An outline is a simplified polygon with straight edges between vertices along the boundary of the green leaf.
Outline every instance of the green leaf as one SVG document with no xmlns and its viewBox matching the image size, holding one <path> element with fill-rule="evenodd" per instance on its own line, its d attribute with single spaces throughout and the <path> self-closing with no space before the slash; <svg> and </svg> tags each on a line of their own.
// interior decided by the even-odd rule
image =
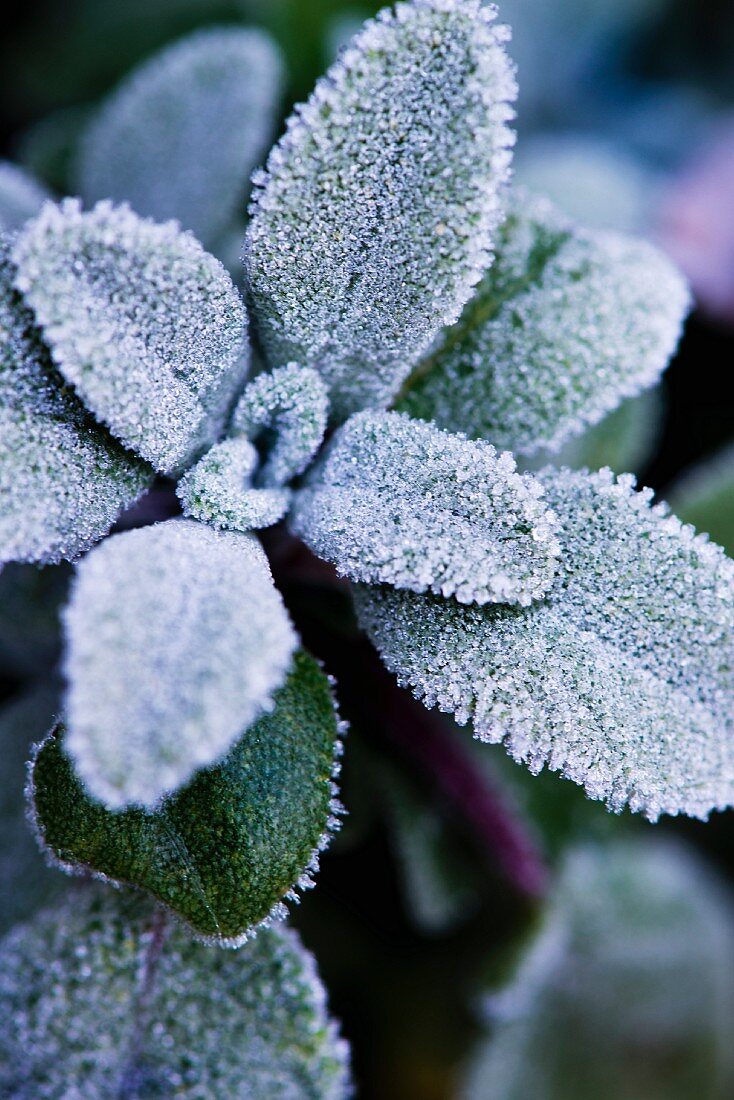
<svg viewBox="0 0 734 1100">
<path fill-rule="evenodd" d="M 416 592 L 429 591 L 467 603 L 510 602 L 525 605 L 545 595 L 553 582 L 560 550 L 555 519 L 548 507 L 537 479 L 517 473 L 512 455 L 498 453 L 485 441 L 472 442 L 393 412 L 364 412 L 354 416 L 336 433 L 321 464 L 313 471 L 306 488 L 296 494 L 291 523 L 293 528 L 319 556 L 333 562 L 341 573 L 359 582 L 383 582 Z"/>
<path fill-rule="evenodd" d="M 540 475 L 547 501 L 561 522 L 562 566 L 547 599 L 526 610 L 510 607 L 463 607 L 451 600 L 382 588 L 360 587 L 356 599 L 361 620 L 390 669 L 428 705 L 453 713 L 461 724 L 471 721 L 480 740 L 504 744 L 512 756 L 538 772 L 545 764 L 584 786 L 588 794 L 619 810 L 626 804 L 653 819 L 664 813 L 703 817 L 734 802 L 734 772 L 731 701 L 734 684 L 734 564 L 714 545 L 682 525 L 661 506 L 650 509 L 650 491 L 634 494 L 631 476 L 615 480 L 608 470 L 593 475 L 548 469 Z"/>
<path fill-rule="evenodd" d="M 140 497 L 152 480 L 152 471 L 128 453 L 93 421 L 79 401 L 63 385 L 28 311 L 12 285 L 16 272 L 9 255 L 9 240 L 0 237 L 0 500 L 0 564 L 9 561 L 49 563 L 74 558 L 107 533 L 121 511 Z"/>
<path fill-rule="evenodd" d="M 245 436 L 227 439 L 211 448 L 204 457 L 181 478 L 176 488 L 185 515 L 219 529 L 244 532 L 266 528 L 280 521 L 288 511 L 291 495 L 289 490 L 281 488 L 258 488 L 252 484 L 259 465 L 259 456 L 256 448 Z"/>
<path fill-rule="evenodd" d="M 691 524 L 699 530 L 709 533 L 712 538 L 723 546 L 730 555 L 734 555 L 734 448 L 728 448 L 684 473 L 665 493 L 670 506 L 683 522 Z"/>
<path fill-rule="evenodd" d="M 490 260 L 492 237 L 500 216 L 499 192 L 507 177 L 511 136 L 507 126 L 515 91 L 512 69 L 505 53 L 506 30 L 494 23 L 496 11 L 477 0 L 412 0 L 382 11 L 376 20 L 368 22 L 289 121 L 286 133 L 269 157 L 267 172 L 258 178 L 245 250 L 249 290 L 262 344 L 272 367 L 293 361 L 318 369 L 330 387 L 333 415 L 339 420 L 364 406 L 386 406 L 442 326 L 455 321 Z"/>
<path fill-rule="evenodd" d="M 180 231 L 174 222 L 160 225 L 134 215 L 130 209 L 103 202 L 83 213 L 77 200 L 68 199 L 57 206 L 47 204 L 40 215 L 27 224 L 15 244 L 13 257 L 18 269 L 16 285 L 32 309 L 57 367 L 95 416 L 108 425 L 114 435 L 164 473 L 173 473 L 195 459 L 221 433 L 232 400 L 245 377 L 247 362 L 246 319 L 241 298 L 220 263 L 206 253 L 192 235 Z"/>
<path fill-rule="evenodd" d="M 197 769 L 220 758 L 261 713 L 272 706 L 274 692 L 284 682 L 296 644 L 295 634 L 259 543 L 250 536 L 215 531 L 192 521 L 175 519 L 155 526 L 130 531 L 106 540 L 80 563 L 65 617 L 68 736 L 69 751 L 91 793 L 115 808 L 133 803 L 149 805 L 190 778 Z"/>
<path fill-rule="evenodd" d="M 260 718 L 240 739 L 221 763 L 198 773 L 187 786 L 163 800 L 154 812 L 135 808 L 114 812 L 88 795 L 65 752 L 65 735 L 60 728 L 41 746 L 32 771 L 32 805 L 41 837 L 48 850 L 66 867 L 142 887 L 181 916 L 198 936 L 231 945 L 246 939 L 260 922 L 283 915 L 283 899 L 293 898 L 295 889 L 311 885 L 318 857 L 337 823 L 333 781 L 339 750 L 339 728 L 329 683 L 313 658 L 300 651 L 287 681 L 276 695 L 274 711 Z"/>
<path fill-rule="evenodd" d="M 262 31 L 223 27 L 200 30 L 166 47 L 131 72 L 99 108 L 82 137 L 77 172 L 79 192 L 88 204 L 100 199 L 129 202 L 136 213 L 161 221 L 175 217 L 211 250 L 236 220 L 242 222 L 248 178 L 266 149 L 273 130 L 283 74 L 280 53 L 272 40 Z"/>
<path fill-rule="evenodd" d="M 40 852 L 27 818 L 24 794 L 27 779 L 26 764 L 33 743 L 41 740 L 53 725 L 58 707 L 58 693 L 47 687 L 41 687 L 14 698 L 0 709 L 0 757 L 4 763 L 0 789 L 0 936 L 15 923 L 30 916 L 40 905 L 48 903 L 65 883 L 63 876 L 47 867 Z"/>
<path fill-rule="evenodd" d="M 510 213 L 500 233 L 496 259 L 457 325 L 444 331 L 429 354 L 409 379 L 397 407 L 447 429 L 489 439 L 497 446 L 527 456 L 545 448 L 556 451 L 569 439 L 600 420 L 625 400 L 656 384 L 675 350 L 690 300 L 683 277 L 664 255 L 648 243 L 609 232 L 577 229 L 547 202 L 520 191 L 514 195 Z"/>
<path fill-rule="evenodd" d="M 734 1023 L 734 920 L 730 901 L 710 871 L 682 847 L 650 840 L 574 849 L 568 857 L 540 933 L 523 960 L 511 986 L 486 1001 L 493 1034 L 476 1059 L 461 1095 L 464 1100 L 627 1100 L 693 1100 L 730 1096 L 734 1090 L 734 1062 L 730 1038 Z"/>
<path fill-rule="evenodd" d="M 117 1100 L 121 1097 L 250 1098 L 257 1100 L 343 1100 L 350 1095 L 348 1048 L 328 1013 L 324 991 L 313 960 L 292 930 L 269 928 L 236 953 L 216 951 L 190 941 L 182 928 L 161 928 L 160 919 L 138 896 L 87 886 L 0 942 L 0 994 L 5 1022 L 0 1034 L 0 1094 L 22 1100 Z"/>
<path fill-rule="evenodd" d="M 9 234 L 18 230 L 30 218 L 37 214 L 45 201 L 51 198 L 50 194 L 28 173 L 20 167 L 8 161 L 0 160 L 0 232 Z"/>
</svg>

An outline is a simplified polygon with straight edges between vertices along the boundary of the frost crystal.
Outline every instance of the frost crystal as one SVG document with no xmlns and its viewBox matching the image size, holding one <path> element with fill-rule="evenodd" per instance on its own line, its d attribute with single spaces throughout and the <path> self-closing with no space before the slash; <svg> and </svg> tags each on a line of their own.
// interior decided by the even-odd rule
<svg viewBox="0 0 734 1100">
<path fill-rule="evenodd" d="M 291 497 L 289 490 L 280 488 L 261 489 L 253 486 L 253 476 L 258 468 L 259 458 L 256 448 L 244 437 L 226 440 L 214 446 L 179 482 L 176 490 L 186 515 L 217 528 L 244 532 L 266 528 L 278 522 L 287 512 Z"/>
<path fill-rule="evenodd" d="M 609 1100 L 691 1100 L 693 1096 L 725 1097 L 734 1093 L 734 1060 L 729 1039 L 734 1025 L 734 946 L 731 905 L 711 872 L 683 848 L 649 839 L 571 850 L 538 935 L 523 959 L 513 983 L 486 1001 L 492 1036 L 476 1060 L 461 1096 L 463 1100 L 565 1100 L 601 1096 Z"/>
<path fill-rule="evenodd" d="M 177 1096 L 189 1100 L 209 1100 L 214 1097 L 343 1100 L 350 1095 L 348 1048 L 328 1014 L 325 993 L 312 958 L 291 929 L 266 929 L 238 952 L 218 952 L 194 942 L 177 926 L 162 932 L 149 905 L 131 893 L 87 886 L 10 934 L 0 944 L 0 992 L 4 1024 L 0 1032 L 0 1094 L 20 1100 L 117 1100 L 121 1097 Z M 150 957 L 160 951 L 151 983 Z M 155 942 L 163 936 L 162 951 Z"/>
<path fill-rule="evenodd" d="M 262 32 L 231 27 L 198 31 L 155 55 L 130 74 L 95 115 L 83 137 L 77 173 L 80 193 L 87 203 L 102 199 L 128 202 L 137 213 L 161 221 L 175 217 L 210 249 L 216 247 L 244 205 L 248 177 L 264 152 L 272 132 L 282 77 L 282 62 L 275 44 Z"/>
<path fill-rule="evenodd" d="M 63 379 L 57 374 L 30 314 L 12 285 L 16 273 L 8 254 L 9 244 L 0 237 L 0 500 L 0 562 L 19 561 L 47 563 L 77 556 L 107 533 L 120 512 L 144 491 L 153 473 L 130 455 L 91 419 L 75 396 L 63 388 Z"/>
<path fill-rule="evenodd" d="M 214 762 L 272 702 L 273 693 L 286 677 L 296 640 L 292 626 L 272 580 L 265 555 L 253 537 L 217 532 L 189 520 L 175 520 L 112 537 L 82 561 L 66 612 L 69 750 L 89 791 L 113 807 L 133 803 L 150 804 L 188 779 L 198 767 Z"/>
<path fill-rule="evenodd" d="M 663 254 L 648 243 L 612 233 L 576 229 L 547 202 L 518 191 L 497 243 L 497 258 L 456 327 L 445 330 L 407 385 L 398 408 L 448 429 L 490 439 L 496 445 L 527 456 L 544 447 L 556 451 L 567 439 L 599 421 L 622 401 L 656 384 L 675 349 L 690 299 L 683 278 Z"/>
<path fill-rule="evenodd" d="M 270 487 L 281 487 L 304 471 L 320 447 L 326 430 L 328 411 L 328 394 L 324 382 L 316 371 L 293 364 L 259 376 L 248 385 L 234 413 L 231 428 L 233 434 L 243 434 L 250 440 L 271 444 L 266 458 L 258 474 L 258 484 Z"/>
<path fill-rule="evenodd" d="M 0 233 L 10 233 L 16 231 L 30 218 L 37 214 L 43 204 L 51 195 L 30 175 L 21 168 L 8 161 L 0 160 Z"/>
<path fill-rule="evenodd" d="M 365 406 L 385 406 L 442 326 L 454 322 L 490 261 L 492 236 L 500 216 L 498 192 L 509 171 L 511 136 L 508 126 L 515 89 L 512 69 L 505 53 L 506 29 L 495 25 L 496 10 L 476 0 L 412 0 L 369 21 L 292 118 L 257 185 L 245 252 L 250 294 L 265 351 L 274 367 L 292 360 L 317 368 L 329 385 L 337 419 Z"/>
<path fill-rule="evenodd" d="M 58 368 L 91 411 L 127 446 L 138 452 L 162 472 L 171 473 L 187 463 L 217 438 L 246 372 L 246 319 L 243 304 L 227 273 L 215 259 L 207 254 L 191 234 L 181 232 L 175 222 L 157 225 L 132 213 L 129 209 L 103 202 L 84 214 L 77 200 L 66 200 L 57 206 L 50 204 L 21 233 L 13 251 L 18 270 L 16 284 L 33 311 Z"/>
<path fill-rule="evenodd" d="M 734 802 L 734 771 L 731 702 L 734 680 L 734 565 L 719 548 L 668 514 L 664 505 L 650 509 L 650 491 L 632 493 L 633 478 L 549 470 L 540 475 L 548 503 L 561 521 L 562 567 L 547 600 L 525 611 L 512 608 L 463 608 L 453 601 L 383 588 L 361 588 L 357 595 L 361 620 L 393 672 L 427 704 L 455 714 L 461 724 L 471 720 L 480 740 L 505 743 L 512 756 L 538 771 L 544 764 L 583 785 L 591 797 L 606 800 L 615 811 L 627 803 L 653 820 L 663 813 L 702 816 Z"/>
<path fill-rule="evenodd" d="M 430 590 L 444 596 L 454 596 L 462 603 L 510 602 L 526 605 L 543 596 L 551 586 L 560 552 L 555 519 L 548 509 L 541 485 L 532 476 L 518 474 L 511 454 L 498 454 L 492 445 L 444 432 L 400 414 L 366 411 L 351 418 L 338 432 L 305 488 L 297 493 L 291 526 L 319 556 L 335 563 L 340 572 L 357 581 L 383 582 L 418 593 Z"/>
</svg>

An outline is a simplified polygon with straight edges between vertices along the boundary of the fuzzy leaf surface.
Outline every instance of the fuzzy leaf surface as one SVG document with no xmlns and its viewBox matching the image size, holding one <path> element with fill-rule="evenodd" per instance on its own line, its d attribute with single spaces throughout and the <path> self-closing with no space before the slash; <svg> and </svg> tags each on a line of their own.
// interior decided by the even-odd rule
<svg viewBox="0 0 734 1100">
<path fill-rule="evenodd" d="M 198 31 L 158 52 L 129 74 L 97 111 L 82 137 L 77 174 L 80 193 L 88 205 L 100 199 L 127 201 L 138 214 L 160 221 L 175 218 L 209 249 L 214 249 L 235 220 L 242 222 L 248 178 L 264 152 L 273 130 L 282 79 L 282 62 L 276 44 L 262 31 L 223 27 Z"/>
<path fill-rule="evenodd" d="M 251 536 L 214 531 L 193 521 L 176 519 L 151 527 L 126 532 L 107 540 L 81 562 L 65 614 L 68 739 L 69 751 L 91 793 L 116 808 L 131 803 L 150 805 L 227 752 L 236 739 L 272 704 L 274 692 L 285 680 L 297 639 L 259 543 Z"/>
<path fill-rule="evenodd" d="M 176 489 L 185 515 L 220 530 L 246 532 L 266 528 L 280 521 L 288 511 L 292 494 L 286 488 L 259 488 L 254 485 L 253 480 L 259 466 L 259 456 L 256 448 L 245 436 L 224 440 L 213 447 L 178 482 Z"/>
<path fill-rule="evenodd" d="M 95 422 L 56 372 L 31 315 L 13 286 L 16 270 L 9 256 L 9 239 L 0 238 L 0 500 L 0 564 L 9 561 L 47 563 L 76 557 L 108 532 L 120 512 L 143 493 L 152 479 L 152 471 L 126 451 Z"/>
<path fill-rule="evenodd" d="M 542 486 L 533 476 L 517 474 L 513 456 L 499 453 L 486 441 L 470 441 L 397 413 L 366 411 L 356 415 L 340 428 L 305 488 L 297 493 L 291 521 L 294 530 L 320 556 L 334 563 L 341 573 L 359 582 L 388 583 L 398 588 L 456 597 L 461 603 L 516 602 L 525 605 L 546 594 L 552 583 L 560 550 L 555 519 L 544 500 Z"/>
<path fill-rule="evenodd" d="M 221 432 L 232 401 L 247 371 L 246 319 L 242 300 L 221 264 L 205 252 L 191 234 L 181 232 L 175 223 L 156 224 L 135 214 L 127 207 L 103 202 L 85 213 L 77 200 L 68 199 L 57 206 L 48 203 L 40 215 L 25 226 L 14 247 L 13 257 L 18 269 L 16 285 L 31 308 L 56 365 L 90 411 L 124 444 L 139 453 L 162 473 L 174 473 L 200 454 Z"/>
<path fill-rule="evenodd" d="M 544 447 L 555 452 L 569 439 L 600 420 L 625 400 L 656 384 L 676 348 L 690 302 L 684 278 L 663 254 L 646 242 L 614 233 L 576 228 L 548 202 L 521 191 L 515 196 L 497 242 L 497 257 L 457 325 L 444 331 L 407 384 L 398 408 L 448 429 L 487 439 L 518 454 L 531 455 Z"/>
<path fill-rule="evenodd" d="M 471 721 L 480 740 L 504 744 L 512 756 L 538 771 L 545 765 L 584 786 L 588 794 L 619 810 L 627 803 L 653 820 L 663 813 L 703 817 L 734 802 L 731 699 L 734 688 L 734 565 L 716 545 L 682 525 L 661 506 L 650 509 L 650 492 L 632 493 L 632 477 L 614 478 L 608 470 L 593 475 L 548 469 L 540 475 L 548 502 L 561 522 L 562 566 L 546 599 L 528 609 L 462 607 L 454 601 L 383 588 L 360 587 L 357 598 L 360 618 L 389 668 L 427 704 L 454 714 L 461 724 Z"/>
<path fill-rule="evenodd" d="M 139 895 L 86 886 L 0 942 L 0 995 L 5 1023 L 0 1036 L 0 1094 L 22 1100 L 141 1100 L 152 1096 L 207 1100 L 214 1097 L 252 1097 L 261 1100 L 344 1100 L 349 1094 L 349 1051 L 327 1011 L 325 993 L 312 958 L 292 930 L 269 928 L 238 952 L 219 952 L 191 941 L 182 928 L 172 927 L 166 935 L 148 996 L 143 992 L 147 960 L 155 945 L 155 914 Z"/>
<path fill-rule="evenodd" d="M 504 49 L 506 30 L 494 24 L 496 10 L 475 0 L 415 0 L 399 3 L 366 24 L 316 87 L 309 101 L 293 115 L 256 186 L 245 252 L 250 297 L 263 346 L 272 367 L 294 361 L 318 369 L 330 387 L 333 414 L 338 420 L 361 408 L 387 405 L 414 363 L 444 325 L 455 321 L 490 260 L 492 237 L 500 217 L 498 192 L 508 176 L 511 136 L 507 125 L 515 92 L 513 71 Z"/>
<path fill-rule="evenodd" d="M 41 745 L 33 769 L 33 808 L 41 838 L 49 851 L 71 871 L 88 872 L 144 888 L 182 917 L 199 937 L 232 946 L 244 941 L 261 922 L 284 914 L 283 899 L 293 897 L 296 888 L 309 886 L 319 853 L 336 824 L 333 779 L 339 750 L 339 728 L 329 682 L 314 660 L 302 651 L 297 654 L 289 678 L 277 694 L 274 708 L 243 734 L 222 762 L 198 773 L 188 785 L 163 800 L 155 810 L 131 808 L 115 812 L 89 796 L 65 751 L 66 734 L 60 728 Z"/>
</svg>

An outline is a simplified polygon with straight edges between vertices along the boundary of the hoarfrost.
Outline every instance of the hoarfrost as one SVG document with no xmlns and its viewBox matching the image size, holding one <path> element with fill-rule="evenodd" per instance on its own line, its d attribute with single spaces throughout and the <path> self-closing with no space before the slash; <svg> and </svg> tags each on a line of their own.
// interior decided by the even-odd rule
<svg viewBox="0 0 734 1100">
<path fill-rule="evenodd" d="M 186 515 L 217 528 L 244 532 L 266 528 L 280 521 L 289 509 L 291 495 L 289 490 L 281 488 L 259 488 L 254 486 L 253 477 L 258 468 L 259 458 L 256 448 L 243 436 L 218 443 L 191 469 L 179 481 L 176 491 Z"/>
<path fill-rule="evenodd" d="M 317 369 L 329 384 L 335 417 L 341 419 L 362 407 L 387 405 L 414 364 L 444 325 L 455 321 L 491 259 L 492 237 L 500 217 L 499 191 L 508 175 L 512 137 L 507 125 L 516 88 L 512 68 L 505 53 L 506 28 L 495 25 L 496 9 L 477 0 L 414 0 L 384 11 L 366 24 L 289 122 L 286 134 L 270 155 L 266 172 L 258 177 L 245 253 L 250 295 L 262 342 L 272 367 L 294 360 Z"/>
</svg>

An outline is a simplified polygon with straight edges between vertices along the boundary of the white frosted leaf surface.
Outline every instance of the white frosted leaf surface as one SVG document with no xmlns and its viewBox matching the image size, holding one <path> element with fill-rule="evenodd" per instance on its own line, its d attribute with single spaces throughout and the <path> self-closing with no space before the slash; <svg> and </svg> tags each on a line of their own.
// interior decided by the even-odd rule
<svg viewBox="0 0 734 1100">
<path fill-rule="evenodd" d="M 308 102 L 293 115 L 256 188 L 245 251 L 250 296 L 264 349 L 273 367 L 293 361 L 318 369 L 330 387 L 333 413 L 338 420 L 364 406 L 386 406 L 415 362 L 443 325 L 454 322 L 490 261 L 492 237 L 500 216 L 498 190 L 507 178 L 511 137 L 508 127 L 515 90 L 513 72 L 504 50 L 507 30 L 494 24 L 496 10 L 475 0 L 415 0 L 399 4 L 368 22 L 319 83 Z"/>
<path fill-rule="evenodd" d="M 328 393 L 322 377 L 313 369 L 290 364 L 269 373 L 262 374 L 248 385 L 235 410 L 230 429 L 233 434 L 244 434 L 248 439 L 259 440 L 266 434 L 272 442 L 264 462 L 258 472 L 259 485 L 279 487 L 303 473 L 320 446 L 326 430 L 328 413 Z"/>
<path fill-rule="evenodd" d="M 0 232 L 8 233 L 15 232 L 31 217 L 37 214 L 44 202 L 51 197 L 47 190 L 22 168 L 8 161 L 0 160 Z"/>
<path fill-rule="evenodd" d="M 621 402 L 656 384 L 675 350 L 690 300 L 684 278 L 664 255 L 649 243 L 610 232 L 585 230 L 573 226 L 545 200 L 518 191 L 498 238 L 496 259 L 457 325 L 444 331 L 407 385 L 399 408 L 448 429 L 491 440 L 497 446 L 528 456 L 543 448 L 558 450 L 568 439 L 601 420 Z"/>
<path fill-rule="evenodd" d="M 538 936 L 522 960 L 513 982 L 486 1002 L 493 1034 L 474 1062 L 461 1095 L 462 1100 L 639 1100 L 697 1100 L 701 1097 L 724 1098 L 734 1091 L 734 1067 L 730 1039 L 734 1018 L 734 914 L 730 899 L 709 869 L 682 847 L 649 839 L 572 850 L 565 863 Z"/>
<path fill-rule="evenodd" d="M 96 112 L 82 139 L 77 170 L 80 194 L 88 204 L 103 199 L 128 202 L 137 213 L 160 221 L 175 218 L 211 250 L 235 220 L 242 220 L 248 179 L 271 139 L 282 80 L 282 64 L 278 48 L 264 32 L 231 27 L 201 30 L 165 48 L 131 72 Z"/>
<path fill-rule="evenodd" d="M 57 206 L 48 203 L 40 215 L 26 226 L 13 248 L 18 270 L 16 285 L 32 309 L 57 368 L 89 408 L 121 442 L 140 454 L 162 472 L 170 473 L 187 464 L 218 437 L 247 369 L 246 319 L 242 300 L 221 264 L 206 252 L 191 234 L 182 232 L 174 222 L 159 225 L 137 216 L 127 207 L 101 202 L 91 211 L 83 212 L 77 200 L 66 200 Z"/>
<path fill-rule="evenodd" d="M 426 704 L 454 714 L 461 723 L 471 721 L 480 740 L 504 744 L 512 756 L 538 771 L 545 765 L 584 786 L 588 794 L 618 811 L 627 803 L 653 820 L 663 813 L 703 817 L 734 802 L 734 757 L 731 707 L 734 690 L 734 565 L 716 545 L 667 514 L 663 505 L 650 509 L 650 492 L 633 493 L 633 478 L 550 470 L 538 475 L 546 488 L 546 499 L 561 522 L 562 566 L 547 598 L 530 609 L 461 607 L 455 602 L 383 588 L 359 588 L 359 617 L 388 665 Z"/>
<path fill-rule="evenodd" d="M 544 499 L 542 486 L 533 476 L 517 474 L 513 456 L 499 453 L 485 441 L 473 442 L 397 413 L 364 411 L 352 417 L 339 430 L 305 488 L 296 493 L 291 525 L 316 554 L 334 563 L 341 573 L 356 581 L 388 583 L 398 588 L 456 597 L 462 603 L 506 602 L 526 604 L 545 595 L 552 583 L 560 550 L 557 524 Z"/>
<path fill-rule="evenodd" d="M 286 677 L 297 640 L 259 544 L 252 536 L 216 531 L 189 520 L 174 520 L 151 527 L 130 531 L 108 540 L 82 561 L 65 615 L 68 737 L 66 746 L 91 794 L 113 807 L 134 803 L 149 805 L 190 778 L 199 767 L 215 762 L 272 703 L 273 696 Z"/>
<path fill-rule="evenodd" d="M 95 422 L 72 393 L 65 389 L 29 312 L 12 285 L 16 272 L 8 254 L 8 241 L 0 238 L 0 500 L 0 563 L 10 561 L 47 563 L 77 556 L 107 533 L 121 511 L 143 493 L 153 473 L 128 453 Z"/>
<path fill-rule="evenodd" d="M 325 993 L 313 960 L 292 930 L 272 927 L 234 953 L 192 942 L 186 931 L 176 925 L 166 933 L 148 990 L 144 990 L 151 951 L 158 951 L 152 907 L 133 894 L 102 887 L 83 887 L 56 908 L 44 912 L 0 941 L 0 996 L 4 1025 L 0 1032 L 0 1094 L 22 1100 L 112 1100 L 173 1095 L 191 1100 L 210 1100 L 215 1097 L 266 1100 L 345 1100 L 350 1094 L 348 1048 L 328 1012 Z"/>
<path fill-rule="evenodd" d="M 180 479 L 176 491 L 186 515 L 217 528 L 243 532 L 266 528 L 278 522 L 287 512 L 291 497 L 290 491 L 282 488 L 259 488 L 253 484 L 253 475 L 257 472 L 259 457 L 256 448 L 244 437 L 225 440 L 214 447 Z"/>
</svg>

